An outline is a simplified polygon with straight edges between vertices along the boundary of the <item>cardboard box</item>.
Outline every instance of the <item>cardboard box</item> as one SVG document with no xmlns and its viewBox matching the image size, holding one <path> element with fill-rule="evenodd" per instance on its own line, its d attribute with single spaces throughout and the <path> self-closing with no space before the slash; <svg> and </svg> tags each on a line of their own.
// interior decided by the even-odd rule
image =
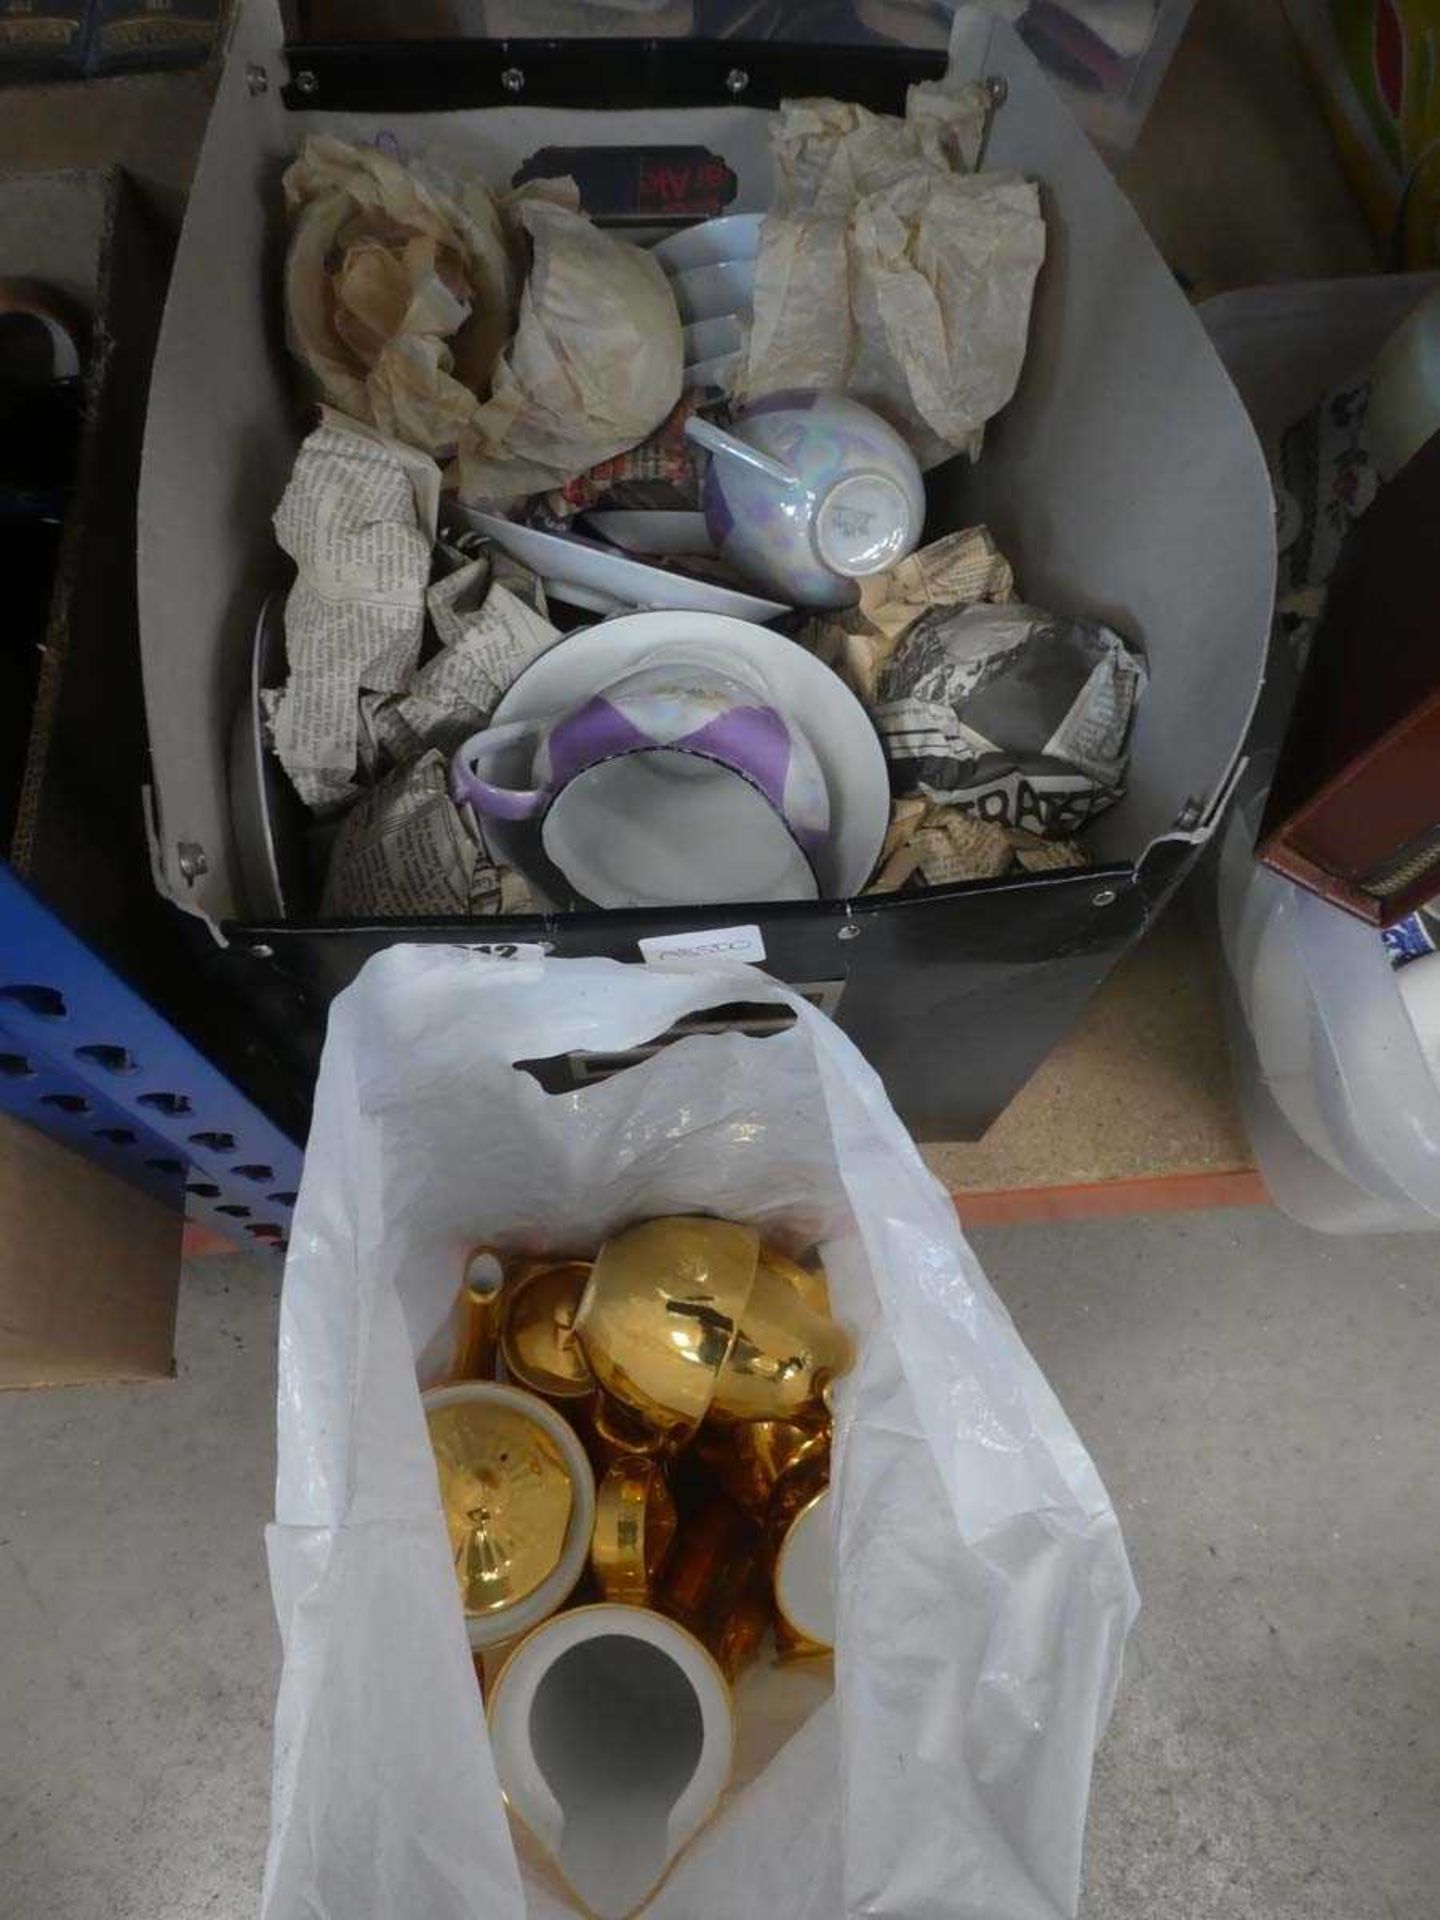
<svg viewBox="0 0 1440 1920">
<path fill-rule="evenodd" d="M 0 1113 L 0 1389 L 62 1385 L 105 1380 L 157 1380 L 170 1378 L 183 1218 L 36 1131 Z"/>
<path fill-rule="evenodd" d="M 1087 836 L 1096 867 L 1080 873 L 941 889 L 924 895 L 745 910 L 587 914 L 463 923 L 277 924 L 247 919 L 230 817 L 225 744 L 245 685 L 255 618 L 263 596 L 286 576 L 268 524 L 307 420 L 284 348 L 279 269 L 285 240 L 278 176 L 306 131 L 327 130 L 419 150 L 436 141 L 471 149 L 494 181 L 506 181 L 543 145 L 697 142 L 723 155 L 739 181 L 735 207 L 764 207 L 769 194 L 768 112 L 726 103 L 605 113 L 581 104 L 493 106 L 411 113 L 347 110 L 324 72 L 287 91 L 282 21 L 271 0 L 251 0 L 239 10 L 177 257 L 152 388 L 141 489 L 140 596 L 161 886 L 230 941 L 237 981 L 267 977 L 293 991 L 295 1024 L 312 1023 L 369 954 L 399 938 L 518 944 L 637 960 L 642 937 L 754 922 L 771 972 L 822 997 L 876 1066 L 907 1125 L 922 1137 L 975 1137 L 1004 1106 L 1124 950 L 1139 937 L 1202 849 L 1224 804 L 1263 676 L 1275 579 L 1269 479 L 1248 419 L 1199 322 L 1111 177 L 1009 26 L 978 16 L 967 69 L 1004 80 L 1009 95 L 994 124 L 987 163 L 1040 179 L 1050 235 L 1022 383 L 973 470 L 954 462 L 931 485 L 934 530 L 987 520 L 1035 604 L 1099 615 L 1145 648 L 1153 677 L 1136 729 L 1129 793 Z M 448 80 L 433 44 L 417 71 L 391 46 L 360 62 L 367 94 L 389 87 L 409 97 Z M 472 57 L 466 72 L 488 103 L 486 59 Z M 812 84 L 823 91 L 826 65 L 817 52 Z"/>
<path fill-rule="evenodd" d="M 0 176 L 0 274 L 44 282 L 90 319 L 85 366 L 85 420 L 58 562 L 17 811 L 4 850 L 12 868 L 78 932 L 102 945 L 112 959 L 141 961 L 156 916 L 140 882 L 148 867 L 143 814 L 135 787 L 146 757 L 133 574 L 135 500 L 145 399 L 166 282 L 167 253 L 126 176 L 111 168 Z"/>
</svg>

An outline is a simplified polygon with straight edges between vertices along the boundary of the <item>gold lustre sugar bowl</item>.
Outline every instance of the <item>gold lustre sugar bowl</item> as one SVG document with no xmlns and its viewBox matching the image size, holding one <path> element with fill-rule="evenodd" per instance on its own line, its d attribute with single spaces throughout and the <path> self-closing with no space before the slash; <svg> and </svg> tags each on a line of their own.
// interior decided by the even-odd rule
<svg viewBox="0 0 1440 1920">
<path fill-rule="evenodd" d="M 530 1629 L 563 1605 L 585 1569 L 594 1519 L 595 1497 L 593 1473 L 581 1442 L 566 1421 L 538 1396 L 511 1386 L 479 1381 L 438 1388 L 421 1396 L 435 1460 L 442 1507 L 472 1650 L 491 1646 Z"/>
</svg>

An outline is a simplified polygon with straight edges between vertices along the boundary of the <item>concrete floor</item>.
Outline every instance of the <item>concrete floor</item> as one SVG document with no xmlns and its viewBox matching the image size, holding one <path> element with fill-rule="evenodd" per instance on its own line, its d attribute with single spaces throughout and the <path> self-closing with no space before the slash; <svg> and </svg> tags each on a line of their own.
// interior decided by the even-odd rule
<svg viewBox="0 0 1440 1920">
<path fill-rule="evenodd" d="M 994 1230 L 976 1237 L 986 1267 L 1099 1464 L 1121 1516 L 1145 1605 L 1096 1777 L 1087 1865 L 1085 1920 L 1429 1920 L 1440 1883 L 1440 1483 L 1436 1455 L 1435 1382 L 1440 1370 L 1440 1268 L 1428 1240 L 1320 1241 L 1268 1211 Z M 0 1396 L 0 1702 L 0 1920 L 244 1920 L 254 1911 L 263 1857 L 277 1651 L 260 1541 L 272 1490 L 276 1276 L 258 1260 L 196 1262 L 185 1275 L 174 1384 Z"/>
<path fill-rule="evenodd" d="M 1440 1911 L 1440 1517 L 1435 1388 L 1440 1358 L 1440 1264 L 1429 1239 L 1326 1240 L 1267 1210 L 1012 1230 L 975 1237 L 986 1268 L 1097 1462 L 1122 1520 L 1143 1603 L 1115 1716 L 1096 1773 L 1087 1859 L 1086 1920 L 1427 1920 Z"/>
</svg>

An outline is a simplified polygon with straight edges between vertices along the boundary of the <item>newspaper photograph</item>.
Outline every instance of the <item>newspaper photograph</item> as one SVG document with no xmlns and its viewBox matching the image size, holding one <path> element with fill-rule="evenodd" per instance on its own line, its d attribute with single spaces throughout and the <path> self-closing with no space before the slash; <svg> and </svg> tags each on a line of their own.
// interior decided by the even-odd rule
<svg viewBox="0 0 1440 1920">
<path fill-rule="evenodd" d="M 1071 833 L 1122 796 L 1132 718 L 1147 679 L 1143 661 L 1118 635 L 1095 622 L 1071 620 L 1014 603 L 929 612 L 914 623 L 880 677 L 874 715 L 891 767 L 895 791 L 973 810 L 984 819 L 1046 835 Z"/>
</svg>

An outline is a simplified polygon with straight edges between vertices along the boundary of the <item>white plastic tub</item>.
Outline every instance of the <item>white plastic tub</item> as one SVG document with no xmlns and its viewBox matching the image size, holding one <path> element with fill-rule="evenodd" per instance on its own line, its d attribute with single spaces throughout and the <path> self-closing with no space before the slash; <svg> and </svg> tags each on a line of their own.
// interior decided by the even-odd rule
<svg viewBox="0 0 1440 1920">
<path fill-rule="evenodd" d="M 1230 1037 L 1242 1110 L 1261 1171 L 1277 1204 L 1301 1223 L 1331 1233 L 1431 1230 L 1440 1225 L 1440 1098 L 1378 933 L 1255 863 L 1252 852 L 1272 765 L 1294 691 L 1287 660 L 1275 649 L 1251 743 L 1256 752 L 1220 841 L 1218 907 L 1225 958 Z M 1308 283 L 1235 292 L 1206 304 L 1204 320 L 1268 450 L 1334 387 L 1363 373 L 1390 334 L 1437 281 L 1432 274 Z"/>
<path fill-rule="evenodd" d="M 1264 800 L 1263 779 L 1236 808 L 1225 831 L 1220 861 L 1220 919 L 1231 998 L 1231 1037 L 1242 1107 L 1261 1171 L 1277 1205 L 1303 1224 L 1331 1233 L 1433 1230 L 1440 1226 L 1440 1086 L 1428 1065 L 1380 938 L 1374 930 L 1255 863 L 1252 846 Z"/>
</svg>

